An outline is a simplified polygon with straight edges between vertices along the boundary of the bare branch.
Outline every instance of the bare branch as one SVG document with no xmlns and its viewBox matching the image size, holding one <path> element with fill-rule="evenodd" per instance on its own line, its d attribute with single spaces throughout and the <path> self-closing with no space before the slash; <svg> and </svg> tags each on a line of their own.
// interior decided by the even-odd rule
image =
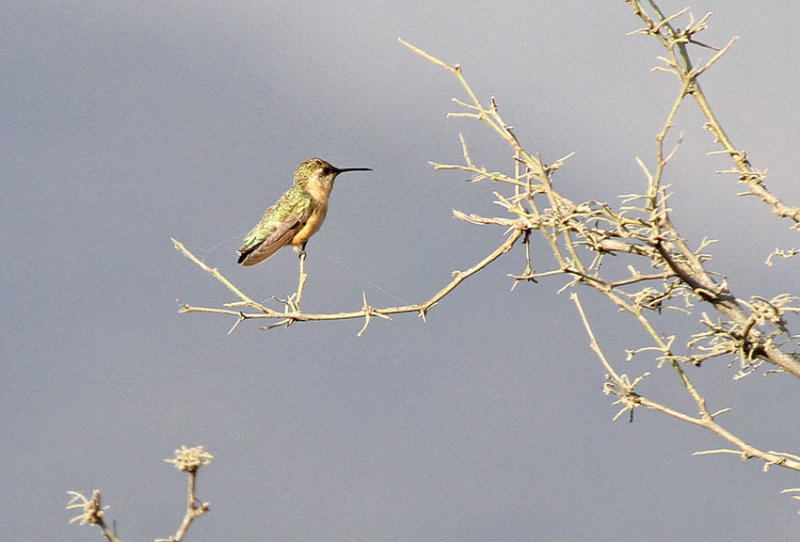
<svg viewBox="0 0 800 542">
<path fill-rule="evenodd" d="M 521 223 L 515 223 L 519 226 L 511 232 L 506 241 L 484 258 L 465 271 L 454 271 L 452 280 L 427 300 L 417 304 L 382 308 L 375 308 L 365 304 L 361 310 L 349 312 L 329 313 L 303 313 L 289 301 L 285 303 L 287 308 L 285 312 L 274 311 L 256 303 L 250 304 L 246 300 L 251 300 L 217 270 L 209 268 L 179 242 L 173 240 L 177 249 L 239 296 L 243 302 L 229 304 L 226 306 L 235 306 L 243 304 L 259 309 L 259 313 L 249 313 L 238 310 L 191 306 L 184 304 L 179 307 L 179 313 L 207 313 L 233 316 L 238 319 L 231 331 L 237 327 L 242 321 L 252 319 L 277 319 L 281 321 L 263 329 L 269 329 L 298 322 L 341 320 L 360 318 L 368 319 L 374 315 L 388 320 L 390 315 L 409 313 L 416 313 L 424 319 L 427 312 L 465 280 L 481 270 L 510 250 L 526 229 Z M 366 331 L 366 324 L 359 333 L 359 336 Z"/>
<path fill-rule="evenodd" d="M 68 523 L 73 523 L 79 521 L 79 525 L 97 525 L 102 531 L 104 537 L 110 542 L 121 542 L 114 532 L 105 523 L 102 517 L 109 507 L 101 507 L 100 502 L 101 495 L 99 490 L 94 490 L 92 494 L 92 498 L 88 499 L 80 493 L 73 491 L 67 491 L 72 497 L 67 505 L 66 509 L 82 509 L 81 514 L 72 518 Z"/>
<path fill-rule="evenodd" d="M 692 22 L 683 32 L 672 27 L 673 22 L 688 10 L 684 9 L 672 16 L 667 17 L 662 14 L 655 2 L 649 1 L 656 14 L 657 22 L 649 16 L 639 0 L 631 0 L 627 2 L 633 7 L 634 12 L 645 24 L 645 28 L 633 33 L 655 36 L 668 53 L 669 58 L 665 60 L 670 67 L 669 71 L 679 77 L 686 94 L 691 96 L 695 99 L 707 121 L 704 127 L 715 136 L 715 141 L 723 147 L 722 152 L 730 156 L 735 166 L 735 171 L 739 176 L 739 181 L 747 186 L 748 190 L 747 194 L 757 196 L 772 208 L 773 213 L 782 218 L 787 218 L 800 225 L 800 206 L 789 206 L 767 188 L 764 182 L 765 174 L 754 169 L 747 157 L 746 152 L 735 147 L 716 116 L 698 82 L 697 78 L 719 60 L 732 46 L 736 39 L 732 39 L 710 60 L 701 68 L 694 69 L 690 60 L 687 45 L 700 43 L 693 37 L 705 29 L 710 13 L 696 23 Z"/>
<path fill-rule="evenodd" d="M 187 503 L 187 511 L 175 535 L 166 539 L 157 539 L 156 542 L 181 542 L 193 521 L 210 510 L 210 503 L 199 504 L 195 496 L 196 478 L 198 468 L 210 464 L 213 457 L 200 446 L 192 448 L 183 447 L 175 452 L 175 458 L 164 460 L 170 463 L 180 470 L 187 472 L 189 476 Z M 121 542 L 112 529 L 108 528 L 102 517 L 108 507 L 100 507 L 100 490 L 94 490 L 91 499 L 87 499 L 84 495 L 73 491 L 67 492 L 72 496 L 66 508 L 71 509 L 81 509 L 81 513 L 71 519 L 70 523 L 79 521 L 81 525 L 89 524 L 96 525 L 101 528 L 104 537 L 110 542 Z"/>
<path fill-rule="evenodd" d="M 183 446 L 174 452 L 175 457 L 171 459 L 165 459 L 166 462 L 171 463 L 178 469 L 188 473 L 187 509 L 183 519 L 175 535 L 167 539 L 157 539 L 156 542 L 181 542 L 193 521 L 210 510 L 210 502 L 199 503 L 195 497 L 196 475 L 200 467 L 210 464 L 213 457 L 200 446 L 189 448 Z"/>
</svg>

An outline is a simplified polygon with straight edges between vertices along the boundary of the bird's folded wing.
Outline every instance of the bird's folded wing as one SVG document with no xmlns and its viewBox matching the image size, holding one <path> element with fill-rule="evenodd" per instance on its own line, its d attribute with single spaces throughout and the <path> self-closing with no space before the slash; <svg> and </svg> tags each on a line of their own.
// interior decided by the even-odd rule
<svg viewBox="0 0 800 542">
<path fill-rule="evenodd" d="M 281 248 L 289 244 L 294 236 L 303 226 L 307 217 L 302 215 L 306 214 L 294 212 L 287 216 L 281 221 L 275 224 L 270 232 L 268 227 L 264 232 L 257 226 L 245 240 L 244 244 L 238 251 L 240 255 L 238 262 L 246 266 L 254 265 L 268 258 Z"/>
</svg>

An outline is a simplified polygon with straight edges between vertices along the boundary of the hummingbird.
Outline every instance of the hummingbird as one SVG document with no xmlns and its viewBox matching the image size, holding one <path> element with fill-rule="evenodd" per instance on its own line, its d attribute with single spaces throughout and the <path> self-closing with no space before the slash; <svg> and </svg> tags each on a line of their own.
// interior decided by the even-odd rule
<svg viewBox="0 0 800 542">
<path fill-rule="evenodd" d="M 247 235 L 242 246 L 238 250 L 238 263 L 248 266 L 257 264 L 267 259 L 284 246 L 292 245 L 295 251 L 303 255 L 307 243 L 311 236 L 319 230 L 326 216 L 329 198 L 335 179 L 339 174 L 350 171 L 371 171 L 371 168 L 338 168 L 319 158 L 312 158 L 300 164 L 294 173 L 294 184 L 277 202 L 266 211 L 261 220 Z"/>
</svg>

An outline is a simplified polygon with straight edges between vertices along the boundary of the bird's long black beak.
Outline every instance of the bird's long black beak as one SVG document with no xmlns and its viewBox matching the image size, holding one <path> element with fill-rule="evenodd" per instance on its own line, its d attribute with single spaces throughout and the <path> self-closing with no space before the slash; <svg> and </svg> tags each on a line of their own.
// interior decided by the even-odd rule
<svg viewBox="0 0 800 542">
<path fill-rule="evenodd" d="M 372 169 L 370 168 L 336 168 L 337 174 L 344 173 L 342 172 L 357 171 L 372 171 Z"/>
</svg>

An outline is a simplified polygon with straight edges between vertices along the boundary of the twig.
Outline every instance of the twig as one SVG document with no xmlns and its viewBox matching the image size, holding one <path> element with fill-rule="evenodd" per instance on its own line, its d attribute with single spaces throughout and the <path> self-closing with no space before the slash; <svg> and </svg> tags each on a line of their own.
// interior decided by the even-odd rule
<svg viewBox="0 0 800 542">
<path fill-rule="evenodd" d="M 523 235 L 525 228 L 521 223 L 516 223 L 520 228 L 515 228 L 504 242 L 487 256 L 465 271 L 454 271 L 452 280 L 427 300 L 417 304 L 382 308 L 376 308 L 366 305 L 359 311 L 332 313 L 304 313 L 297 308 L 289 310 L 291 304 L 287 303 L 287 312 L 274 311 L 254 302 L 236 287 L 216 269 L 211 269 L 190 252 L 183 244 L 173 239 L 176 248 L 203 269 L 208 272 L 238 296 L 243 302 L 228 304 L 227 306 L 246 305 L 258 309 L 258 313 L 245 312 L 238 310 L 204 307 L 198 307 L 182 304 L 179 309 L 179 313 L 207 313 L 233 316 L 238 319 L 231 331 L 237 327 L 242 321 L 252 319 L 277 319 L 281 321 L 268 327 L 275 327 L 297 322 L 341 320 L 360 318 L 368 319 L 373 316 L 383 317 L 388 320 L 391 315 L 407 313 L 416 313 L 424 319 L 428 311 L 458 286 L 462 282 L 487 266 L 512 248 L 516 241 Z M 362 335 L 366 327 L 361 330 Z"/>
<path fill-rule="evenodd" d="M 175 535 L 167 539 L 158 539 L 154 542 L 181 542 L 193 521 L 211 510 L 209 502 L 200 503 L 197 499 L 195 491 L 196 487 L 196 475 L 200 467 L 210 464 L 213 456 L 204 450 L 202 446 L 190 448 L 183 446 L 174 452 L 175 458 L 164 460 L 172 464 L 178 469 L 188 473 L 187 508 L 183 519 Z"/>
<path fill-rule="evenodd" d="M 686 49 L 686 43 L 697 43 L 693 35 L 705 28 L 706 16 L 682 33 L 675 31 L 669 23 L 684 12 L 671 17 L 662 16 L 652 0 L 661 22 L 655 23 L 648 18 L 639 2 L 633 1 L 635 11 L 646 21 L 646 33 L 660 37 L 670 56 L 665 61 L 672 71 L 681 77 L 682 87 L 657 137 L 657 167 L 652 175 L 640 160 L 649 182 L 647 195 L 631 198 L 646 200 L 645 206 L 631 206 L 616 214 L 606 205 L 597 213 L 592 206 L 577 206 L 555 191 L 550 180 L 550 171 L 540 160 L 522 149 L 508 126 L 499 117 L 494 99 L 488 108 L 483 107 L 464 78 L 459 65 L 450 66 L 418 48 L 402 41 L 411 50 L 454 74 L 471 99 L 467 102 L 454 100 L 468 112 L 448 115 L 479 120 L 494 129 L 513 149 L 516 160 L 525 164 L 531 173 L 526 186 L 519 182 L 519 172 L 512 178 L 473 165 L 462 136 L 466 166 L 435 164 L 436 169 L 458 169 L 475 173 L 476 179 L 489 178 L 514 185 L 514 199 L 506 199 L 498 195 L 499 203 L 527 224 L 526 235 L 534 229 L 538 230 L 550 245 L 560 270 L 535 274 L 529 259 L 523 276 L 514 277 L 517 281 L 557 274 L 571 274 L 574 278 L 562 290 L 579 283 L 587 284 L 602 292 L 617 306 L 633 315 L 649 334 L 662 361 L 668 361 L 697 405 L 701 416 L 695 418 L 641 397 L 634 390 L 646 374 L 632 381 L 625 375 L 618 375 L 601 351 L 577 296 L 573 297 L 590 338 L 592 347 L 608 372 L 607 393 L 613 393 L 624 407 L 616 416 L 640 406 L 660 411 L 687 422 L 707 428 L 738 447 L 743 457 L 759 457 L 768 465 L 776 464 L 795 469 L 800 463 L 785 455 L 758 450 L 721 427 L 707 410 L 705 400 L 689 379 L 670 348 L 675 337 L 663 337 L 643 313 L 648 299 L 655 300 L 654 308 L 660 309 L 664 300 L 668 300 L 688 286 L 693 296 L 708 302 L 734 322 L 730 329 L 743 329 L 749 352 L 757 352 L 786 371 L 800 377 L 800 359 L 782 350 L 772 339 L 774 333 L 765 336 L 748 313 L 728 290 L 725 283 L 717 284 L 702 263 L 706 256 L 690 249 L 670 220 L 666 189 L 661 184 L 664 169 L 677 152 L 680 142 L 669 152 L 664 151 L 664 141 L 686 96 L 704 99 L 696 78 L 729 51 L 732 42 L 722 49 L 700 70 L 693 69 Z M 632 281 L 612 281 L 590 273 L 588 269 L 598 270 L 604 255 L 613 251 L 646 257 L 651 265 L 662 268 L 663 272 L 648 275 L 634 269 Z M 662 291 L 615 294 L 620 286 L 648 279 L 676 279 Z M 587 268 L 577 253 L 572 235 L 585 239 L 581 243 L 596 252 L 594 262 Z M 476 224 L 487 223 L 502 225 L 506 219 L 463 215 L 458 217 Z M 586 226 L 591 219 L 602 220 L 616 227 L 610 231 Z M 540 210 L 533 196 L 542 193 L 546 195 L 549 208 Z M 644 212 L 644 218 L 628 218 L 622 214 L 629 211 Z M 517 203 L 523 199 L 531 205 L 531 211 L 524 211 Z M 746 160 L 731 152 L 735 159 Z M 535 177 L 537 184 L 530 183 L 531 177 Z"/>
<path fill-rule="evenodd" d="M 673 69 L 665 70 L 676 74 L 680 78 L 684 88 L 696 101 L 707 121 L 704 127 L 714 135 L 716 140 L 723 148 L 723 152 L 729 155 L 734 163 L 741 182 L 747 185 L 750 195 L 755 195 L 771 207 L 774 213 L 780 217 L 789 219 L 800 225 L 800 207 L 787 205 L 767 188 L 764 182 L 765 174 L 752 167 L 745 152 L 735 147 L 716 116 L 696 78 L 708 69 L 730 50 L 736 38 L 732 39 L 722 48 L 700 69 L 693 68 L 688 53 L 687 44 L 697 43 L 693 36 L 704 29 L 708 15 L 683 32 L 677 30 L 670 24 L 676 17 L 683 14 L 686 10 L 669 17 L 664 16 L 653 1 L 650 2 L 660 21 L 656 22 L 650 18 L 639 0 L 625 0 L 634 7 L 634 12 L 645 24 L 645 29 L 635 32 L 656 37 L 670 55 L 669 65 Z"/>
<path fill-rule="evenodd" d="M 247 296 L 231 283 L 215 268 L 210 268 L 193 254 L 180 242 L 173 238 L 171 238 L 175 248 L 224 285 L 238 297 L 242 300 L 238 305 L 245 305 L 251 307 L 268 314 L 274 312 L 254 301 Z M 237 304 L 231 304 L 228 306 L 234 306 Z"/>
<path fill-rule="evenodd" d="M 714 453 L 735 453 L 744 459 L 757 458 L 765 461 L 765 470 L 772 465 L 779 465 L 793 470 L 800 471 L 800 459 L 790 454 L 783 454 L 776 452 L 766 452 L 748 444 L 725 429 L 714 420 L 716 416 L 728 410 L 727 408 L 713 414 L 706 410 L 705 401 L 699 393 L 693 395 L 701 413 L 700 417 L 694 417 L 683 413 L 660 404 L 634 392 L 635 386 L 641 381 L 641 377 L 630 383 L 626 375 L 618 375 L 601 350 L 586 316 L 577 294 L 572 293 L 570 297 L 576 305 L 587 333 L 590 339 L 590 346 L 608 372 L 608 377 L 614 386 L 606 389 L 608 393 L 613 393 L 619 397 L 619 401 L 627 405 L 620 413 L 628 410 L 632 411 L 637 406 L 641 406 L 663 413 L 680 420 L 707 429 L 736 446 L 739 450 L 712 450 L 701 452 L 696 452 L 695 455 L 702 455 Z"/>
<path fill-rule="evenodd" d="M 214 457 L 199 446 L 190 449 L 183 445 L 181 449 L 175 450 L 175 458 L 164 460 L 170 463 L 180 470 L 187 472 L 189 476 L 188 484 L 187 511 L 175 535 L 165 539 L 157 539 L 156 542 L 181 542 L 193 521 L 210 510 L 210 504 L 206 502 L 201 504 L 197 500 L 195 495 L 196 479 L 197 470 L 201 467 L 209 464 Z M 104 537 L 110 542 L 121 542 L 112 529 L 108 528 L 103 519 L 104 514 L 108 507 L 100 507 L 100 490 L 94 490 L 91 499 L 87 499 L 84 495 L 74 491 L 67 491 L 72 497 L 67 505 L 67 509 L 80 509 L 81 513 L 71 519 L 70 524 L 79 521 L 81 525 L 89 524 L 96 525 L 101 528 Z"/>
<path fill-rule="evenodd" d="M 572 292 L 570 296 L 577 308 L 586 331 L 590 339 L 590 347 L 596 354 L 611 377 L 618 381 L 621 379 L 608 361 L 601 350 L 590 325 L 587 318 L 577 293 Z"/>
<path fill-rule="evenodd" d="M 87 499 L 84 495 L 74 491 L 68 491 L 68 494 L 73 495 L 65 509 L 81 509 L 82 513 L 72 518 L 68 523 L 73 523 L 79 521 L 79 525 L 97 525 L 102 531 L 105 538 L 110 542 L 121 542 L 112 529 L 107 526 L 102 517 L 108 508 L 100 505 L 101 494 L 99 490 L 94 490 L 91 499 Z"/>
</svg>

